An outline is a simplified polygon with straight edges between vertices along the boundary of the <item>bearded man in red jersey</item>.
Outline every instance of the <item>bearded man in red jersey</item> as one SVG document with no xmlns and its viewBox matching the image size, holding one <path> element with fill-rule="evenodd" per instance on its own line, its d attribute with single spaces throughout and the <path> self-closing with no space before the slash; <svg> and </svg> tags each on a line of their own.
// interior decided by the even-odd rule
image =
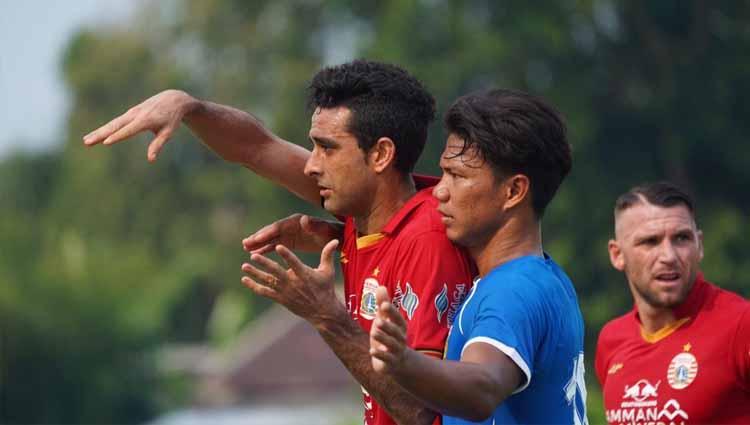
<svg viewBox="0 0 750 425">
<path fill-rule="evenodd" d="M 618 199 L 615 206 L 615 239 L 609 241 L 610 260 L 615 268 L 624 272 L 635 301 L 634 310 L 606 324 L 599 336 L 595 362 L 597 376 L 603 389 L 607 421 L 611 424 L 750 424 L 750 302 L 731 292 L 723 290 L 706 281 L 698 268 L 703 256 L 702 234 L 695 222 L 693 202 L 685 192 L 671 183 L 656 183 L 633 188 Z"/>
</svg>

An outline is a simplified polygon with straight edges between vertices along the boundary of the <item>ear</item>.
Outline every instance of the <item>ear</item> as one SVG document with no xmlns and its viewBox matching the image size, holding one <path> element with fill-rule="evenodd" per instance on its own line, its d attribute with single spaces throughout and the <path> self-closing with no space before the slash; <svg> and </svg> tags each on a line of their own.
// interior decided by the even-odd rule
<svg viewBox="0 0 750 425">
<path fill-rule="evenodd" d="M 621 272 L 624 271 L 625 263 L 622 251 L 620 247 L 618 242 L 614 239 L 610 239 L 608 243 L 608 249 L 609 253 L 610 261 L 614 268 Z"/>
<path fill-rule="evenodd" d="M 704 243 L 703 233 L 701 230 L 697 230 L 697 239 L 699 254 L 699 262 L 700 260 L 701 262 L 704 257 L 704 248 L 703 241 Z"/>
<path fill-rule="evenodd" d="M 385 137 L 380 137 L 375 143 L 367 154 L 368 163 L 376 173 L 381 173 L 390 165 L 395 164 L 396 154 L 396 146 L 392 139 Z"/>
<path fill-rule="evenodd" d="M 506 199 L 505 206 L 506 209 L 512 208 L 530 198 L 530 181 L 527 175 L 517 174 L 507 178 L 504 183 Z"/>
</svg>

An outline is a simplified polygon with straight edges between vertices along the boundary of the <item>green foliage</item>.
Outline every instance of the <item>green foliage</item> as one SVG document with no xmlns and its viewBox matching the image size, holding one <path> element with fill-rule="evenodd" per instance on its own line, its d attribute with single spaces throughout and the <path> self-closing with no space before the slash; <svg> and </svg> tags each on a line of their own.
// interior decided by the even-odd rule
<svg viewBox="0 0 750 425">
<path fill-rule="evenodd" d="M 591 365 L 596 334 L 605 321 L 629 309 L 632 302 L 624 281 L 609 265 L 605 244 L 612 232 L 611 207 L 617 195 L 632 185 L 648 180 L 672 179 L 694 191 L 706 246 L 705 271 L 710 280 L 748 296 L 750 265 L 744 257 L 744 238 L 750 234 L 750 201 L 745 192 L 750 183 L 748 129 L 750 98 L 747 23 L 750 11 L 744 2 L 590 0 L 577 2 L 472 1 L 290 2 L 219 0 L 180 0 L 146 3 L 128 32 L 108 29 L 82 30 L 68 44 L 61 69 L 73 99 L 61 151 L 40 155 L 7 157 L 0 165 L 0 423 L 129 423 L 142 421 L 188 394 L 179 378 L 159 379 L 151 357 L 162 342 L 225 342 L 268 304 L 251 296 L 240 286 L 241 238 L 266 223 L 295 211 L 312 211 L 299 200 L 237 166 L 226 164 L 181 130 L 153 165 L 145 162 L 146 139 L 105 148 L 83 149 L 82 135 L 159 90 L 173 87 L 252 111 L 285 139 L 304 142 L 309 125 L 305 104 L 306 82 L 322 64 L 364 57 L 398 63 L 419 76 L 435 95 L 443 112 L 458 95 L 487 86 L 513 87 L 546 96 L 566 115 L 574 151 L 574 170 L 544 218 L 546 249 L 565 266 L 577 286 L 586 320 L 590 420 L 601 424 L 604 415 Z M 446 134 L 436 122 L 418 171 L 434 173 Z"/>
</svg>

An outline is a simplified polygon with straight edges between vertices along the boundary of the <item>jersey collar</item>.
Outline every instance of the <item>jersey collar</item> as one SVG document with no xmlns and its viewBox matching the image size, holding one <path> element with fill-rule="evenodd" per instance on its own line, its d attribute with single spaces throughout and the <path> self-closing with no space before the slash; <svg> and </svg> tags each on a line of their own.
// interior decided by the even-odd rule
<svg viewBox="0 0 750 425">
<path fill-rule="evenodd" d="M 683 303 L 673 309 L 676 321 L 653 333 L 647 333 L 640 324 L 639 314 L 636 305 L 633 309 L 633 317 L 639 325 L 641 336 L 646 342 L 655 343 L 665 338 L 696 316 L 706 298 L 706 291 L 708 286 L 703 277 L 703 273 L 699 272 L 687 298 Z"/>
<path fill-rule="evenodd" d="M 431 190 L 423 190 L 418 192 L 407 201 L 396 214 L 394 214 L 384 227 L 381 232 L 385 234 L 390 234 L 396 231 L 401 224 L 405 222 L 412 212 L 418 208 L 422 204 L 432 198 Z"/>
<path fill-rule="evenodd" d="M 675 314 L 675 318 L 680 319 L 686 317 L 694 317 L 700 309 L 706 298 L 706 290 L 708 287 L 701 272 L 699 272 L 687 298 L 683 303 L 673 309 Z"/>
</svg>

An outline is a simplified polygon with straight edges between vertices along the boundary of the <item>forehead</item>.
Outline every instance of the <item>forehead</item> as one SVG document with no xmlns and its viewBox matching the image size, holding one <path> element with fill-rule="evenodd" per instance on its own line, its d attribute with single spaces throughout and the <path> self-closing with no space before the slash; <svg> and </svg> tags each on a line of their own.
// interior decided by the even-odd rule
<svg viewBox="0 0 750 425">
<path fill-rule="evenodd" d="M 446 141 L 445 147 L 440 159 L 440 166 L 444 168 L 464 168 L 475 169 L 489 167 L 482 159 L 477 148 L 473 146 L 464 151 L 465 142 L 462 138 L 454 134 L 450 134 Z"/>
<path fill-rule="evenodd" d="M 317 107 L 312 115 L 311 120 L 310 137 L 331 137 L 336 135 L 345 136 L 351 136 L 348 125 L 351 115 L 351 111 L 345 107 L 323 108 Z"/>
<path fill-rule="evenodd" d="M 651 234 L 660 234 L 685 230 L 695 230 L 696 226 L 693 216 L 686 206 L 682 205 L 677 205 L 669 207 L 662 207 L 650 204 L 646 202 L 642 202 L 628 208 L 616 215 L 616 221 L 615 229 L 617 237 L 635 236 Z"/>
</svg>

